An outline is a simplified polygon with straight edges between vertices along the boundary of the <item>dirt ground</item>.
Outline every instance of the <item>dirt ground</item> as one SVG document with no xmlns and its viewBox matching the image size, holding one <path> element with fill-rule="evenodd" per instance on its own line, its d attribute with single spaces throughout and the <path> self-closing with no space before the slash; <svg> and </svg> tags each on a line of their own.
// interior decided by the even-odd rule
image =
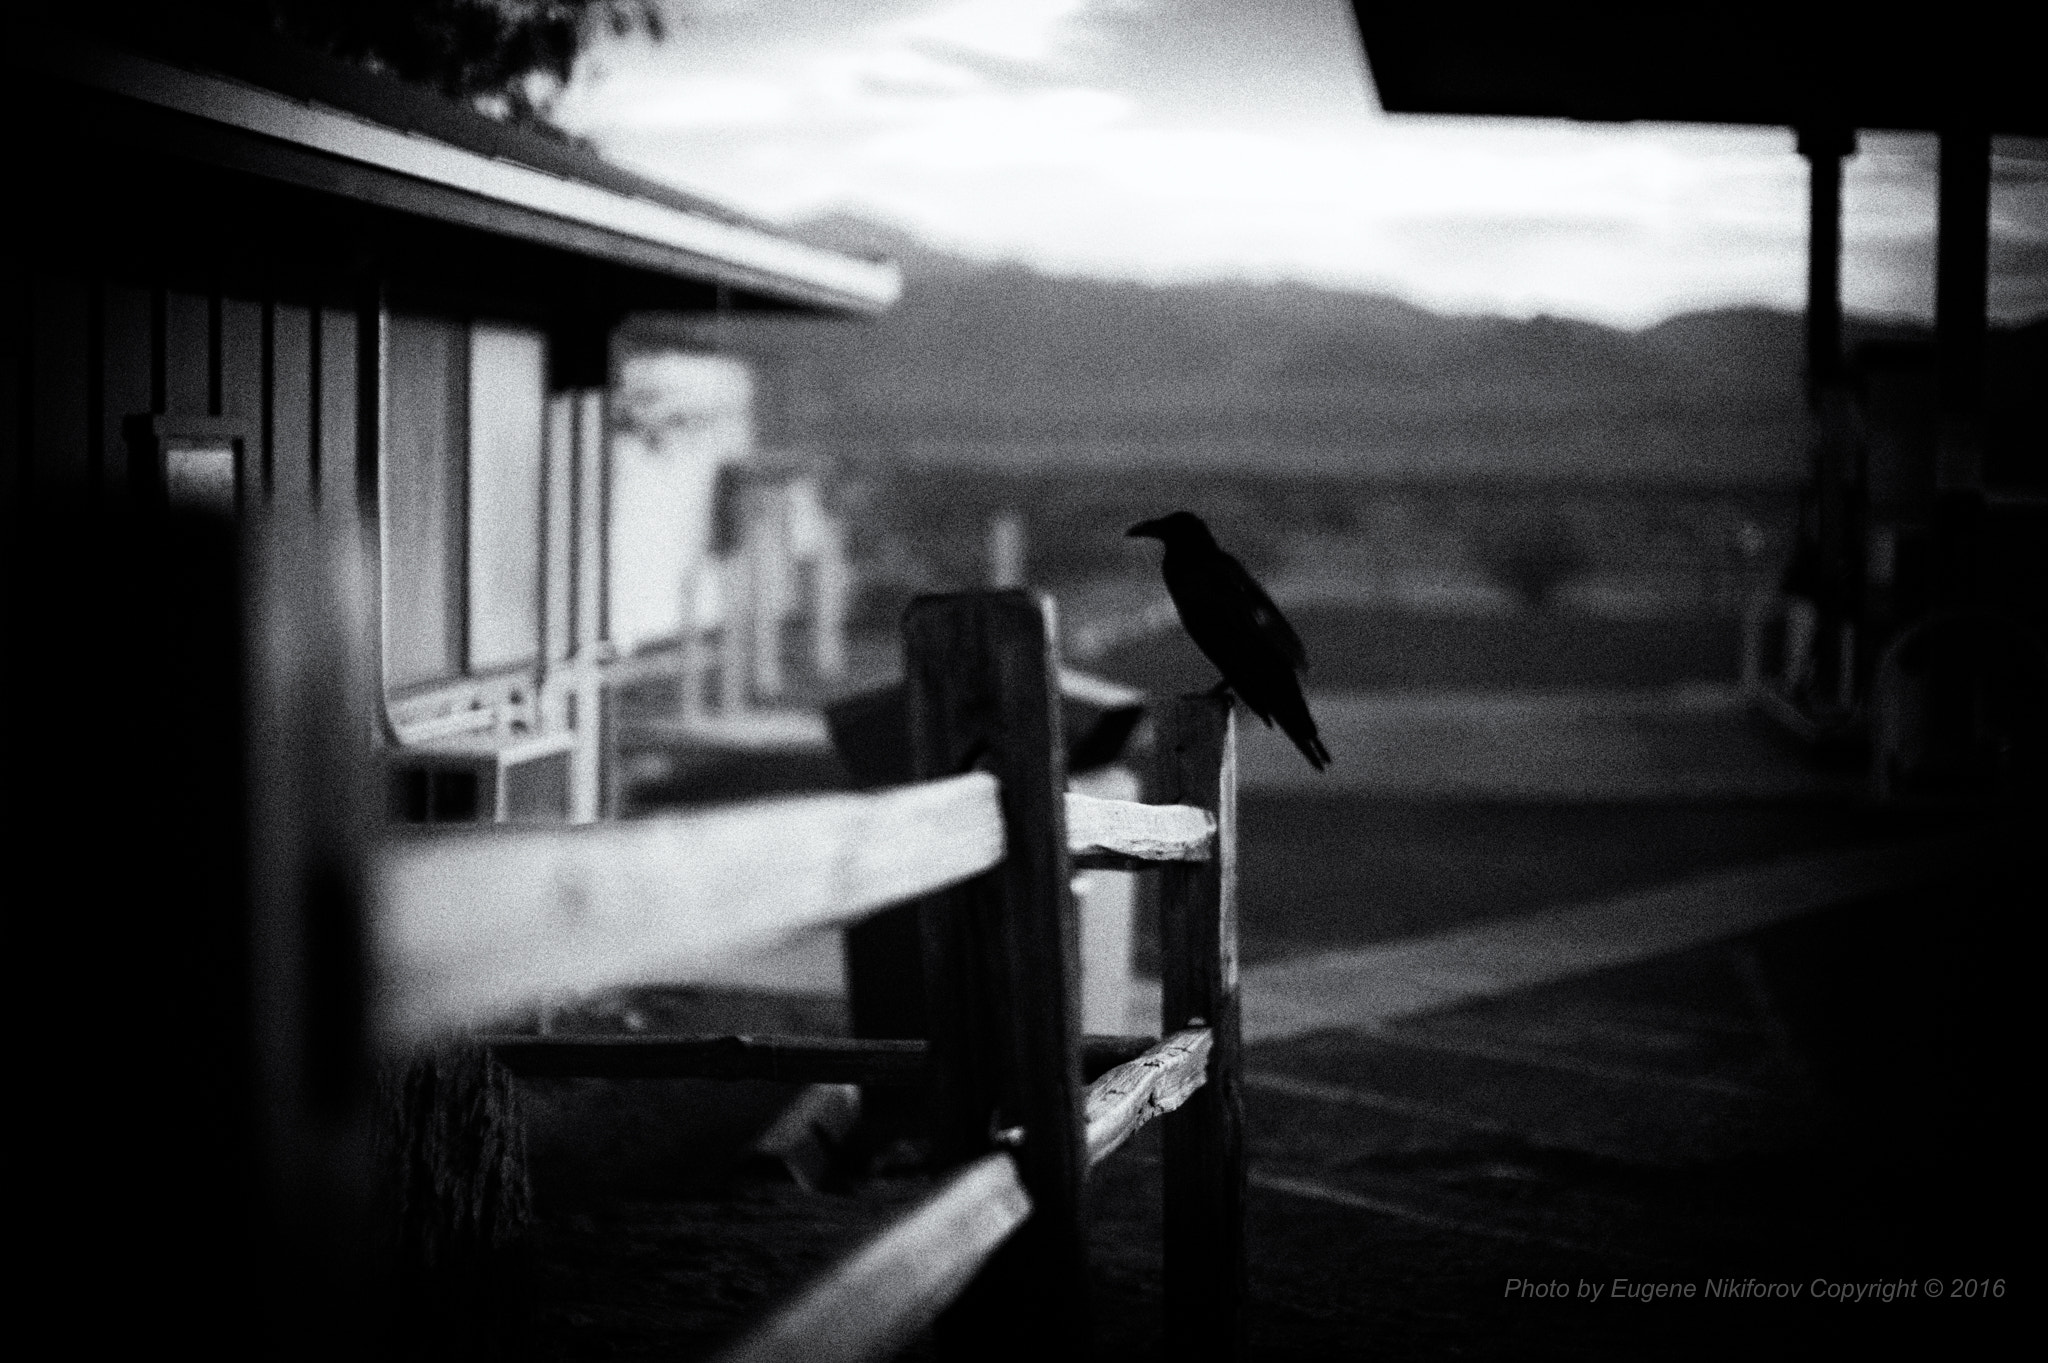
<svg viewBox="0 0 2048 1363">
<path fill-rule="evenodd" d="M 2013 1026 L 1992 947 L 2013 904 L 1991 883 L 1836 911 L 1740 940 L 1433 1014 L 1375 1034 L 1323 1033 L 1252 1046 L 1247 1057 L 1251 1357 L 1259 1359 L 1724 1357 L 1732 1349 L 1834 1346 L 1917 1335 L 1958 1348 L 2012 1322 L 2022 1296 L 2009 1187 L 2017 1122 L 1996 1082 Z M 626 1097 L 585 1081 L 581 1095 L 555 1093 L 534 1154 L 541 1218 L 532 1244 L 529 1342 L 538 1358 L 695 1357 L 848 1249 L 926 1186 L 917 1177 L 880 1177 L 838 1194 L 805 1193 L 769 1167 L 730 1158 L 746 1125 L 768 1120 L 787 1089 L 684 1084 Z M 1251 797 L 1245 818 L 1245 951 L 1251 961 L 1402 936 L 1608 893 L 1786 850 L 1899 837 L 1900 820 L 1832 806 L 1616 807 L 1416 806 Z M 1156 1357 L 1160 1292 L 1157 1140 L 1140 1137 L 1099 1172 L 1092 1189 L 1096 1328 L 1101 1356 Z M 653 1019 L 657 1026 L 707 1025 L 724 1008 L 742 1031 L 832 1027 L 830 1008 L 797 1017 L 790 1003 L 699 998 L 696 1018 Z M 1815 1284 L 1914 1283 L 1914 1297 L 1852 1304 L 1810 1299 Z M 1797 1301 L 1702 1300 L 1712 1281 L 1803 1284 Z M 1372 848 L 1320 878 L 1300 875 L 1302 846 Z M 1693 1285 L 1691 1301 L 1615 1300 L 1615 1281 Z M 612 1133 L 573 1160 L 548 1145 L 580 1124 Z M 1515 1282 L 1602 1290 L 1597 1302 L 1516 1296 Z M 663 1112 L 701 1135 L 688 1150 L 657 1135 Z M 1929 1281 L 1977 1298 L 1928 1300 Z M 723 1157 L 700 1133 L 721 1130 Z"/>
<path fill-rule="evenodd" d="M 1255 1044 L 1246 1055 L 1250 1357 L 1261 1360 L 1501 1358 L 1658 1359 L 1911 1349 L 1957 1357 L 1988 1355 L 2034 1295 L 2016 1257 L 2025 1181 L 2018 1109 L 2023 890 L 1989 870 L 1917 893 L 1845 906 L 1737 939 L 1424 1015 L 1372 1032 L 1324 1032 Z M 860 1240 L 926 1186 L 901 1172 L 833 1193 L 806 1193 L 774 1168 L 738 1156 L 792 1091 L 768 1085 L 578 1083 L 531 1090 L 538 1220 L 523 1261 L 518 1340 L 536 1358 L 619 1359 L 699 1357 Z M 1253 965 L 1505 920 L 1783 855 L 1882 844 L 1973 823 L 1976 811 L 1876 811 L 1846 788 L 1806 798 L 1418 799 L 1291 789 L 1247 789 L 1241 803 L 1242 954 Z M 1305 620 L 1303 633 L 1330 639 L 1317 675 L 1331 685 L 1652 687 L 1731 679 L 1735 643 L 1727 630 L 1613 625 L 1564 649 L 1549 622 L 1523 618 L 1436 631 Z M 1148 1132 L 1114 1156 L 1092 1181 L 1091 1240 L 1098 1356 L 1159 1357 L 1159 1143 Z M 841 1022 L 831 1003 L 697 996 L 648 1029 L 830 1031 Z M 1108 674 L 1168 689 L 1198 685 L 1176 635 L 1102 660 Z M 1140 924 L 1139 971 L 1156 969 L 1156 933 Z M 725 798 L 769 793 L 740 782 Z"/>
</svg>

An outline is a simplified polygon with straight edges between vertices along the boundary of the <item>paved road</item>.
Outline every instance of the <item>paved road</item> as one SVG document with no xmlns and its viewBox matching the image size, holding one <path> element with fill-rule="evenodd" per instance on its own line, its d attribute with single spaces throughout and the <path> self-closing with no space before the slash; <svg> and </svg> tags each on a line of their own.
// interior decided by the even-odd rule
<svg viewBox="0 0 2048 1363">
<path fill-rule="evenodd" d="M 1501 1357 L 1723 1358 L 1740 1351 L 1919 1347 L 1973 1356 L 2018 1322 L 2020 1212 L 2004 1188 L 2025 1161 L 2016 1089 L 2024 989 L 2016 914 L 2040 870 L 1941 840 L 1821 852 L 1686 876 L 1649 889 L 1457 925 L 1404 939 L 1274 957 L 1246 969 L 1253 1357 L 1264 1359 Z M 1508 1295 L 1512 1279 L 1612 1286 L 1616 1279 L 1691 1284 L 1696 1295 L 1716 1281 L 1916 1283 L 1916 1297 L 1850 1307 L 1825 1301 L 1555 1302 Z M 1110 1299 L 1139 1317 L 1154 1307 L 1157 1259 L 1149 1248 L 1157 1174 L 1143 1150 L 1103 1181 L 1096 1245 Z M 2004 1278 L 1998 1301 L 1927 1301 L 1925 1284 Z"/>
<path fill-rule="evenodd" d="M 1647 889 L 1475 922 L 1422 936 L 1257 960 L 1242 973 L 1246 1041 L 1274 1041 L 1330 1030 L 1376 1033 L 1405 1020 L 1682 952 L 1702 945 L 1738 939 L 1825 909 L 1942 883 L 1984 861 L 2011 835 L 1978 830 L 1912 838 L 1907 842 L 1789 855 L 1688 876 Z M 1157 981 L 1140 981 L 1133 1017 L 1156 1016 Z"/>
<path fill-rule="evenodd" d="M 1244 789 L 1436 800 L 1592 801 L 1849 799 L 1861 790 L 1861 772 L 1824 767 L 1804 757 L 1744 705 L 1733 686 L 1692 683 L 1658 688 L 1461 691 L 1311 690 L 1309 699 L 1334 765 L 1318 775 L 1282 737 L 1245 715 L 1240 775 Z"/>
</svg>

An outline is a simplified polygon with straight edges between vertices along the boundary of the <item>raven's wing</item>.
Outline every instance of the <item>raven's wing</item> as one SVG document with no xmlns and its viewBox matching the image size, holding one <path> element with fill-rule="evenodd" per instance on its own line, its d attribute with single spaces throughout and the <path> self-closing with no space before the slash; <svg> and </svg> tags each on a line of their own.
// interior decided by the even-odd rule
<svg viewBox="0 0 2048 1363">
<path fill-rule="evenodd" d="M 1231 594 L 1239 598 L 1262 636 L 1274 646 L 1297 670 L 1307 668 L 1306 650 L 1299 637 L 1267 593 L 1234 556 L 1218 549 L 1218 576 L 1227 583 Z"/>
<path fill-rule="evenodd" d="M 1267 695 L 1282 676 L 1291 679 L 1295 670 L 1305 665 L 1305 651 L 1298 637 L 1263 590 L 1235 558 L 1220 549 L 1206 547 L 1192 552 L 1170 552 L 1164 564 L 1166 583 L 1191 638 L 1263 719 L 1268 714 Z"/>
</svg>

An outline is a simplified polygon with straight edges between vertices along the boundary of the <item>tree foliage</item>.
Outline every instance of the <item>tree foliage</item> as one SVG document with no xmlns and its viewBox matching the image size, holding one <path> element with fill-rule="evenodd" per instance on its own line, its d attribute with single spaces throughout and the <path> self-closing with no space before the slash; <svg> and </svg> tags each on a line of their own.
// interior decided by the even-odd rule
<svg viewBox="0 0 2048 1363">
<path fill-rule="evenodd" d="M 600 29 L 621 36 L 639 32 L 656 41 L 666 35 L 661 0 L 178 0 L 135 0 L 126 7 L 161 25 L 176 10 L 186 17 L 275 34 L 341 59 L 433 89 L 501 118 L 530 121 L 543 117 L 551 100 L 569 80 L 578 51 Z"/>
</svg>

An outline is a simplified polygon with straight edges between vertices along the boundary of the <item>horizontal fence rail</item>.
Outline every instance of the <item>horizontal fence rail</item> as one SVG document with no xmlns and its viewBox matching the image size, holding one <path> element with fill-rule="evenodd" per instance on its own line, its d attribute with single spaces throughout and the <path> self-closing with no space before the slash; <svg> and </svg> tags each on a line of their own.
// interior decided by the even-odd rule
<svg viewBox="0 0 2048 1363">
<path fill-rule="evenodd" d="M 927 1041 L 797 1037 L 737 1036 L 710 1037 L 645 1035 L 571 1037 L 505 1035 L 480 1038 L 499 1062 L 515 1075 L 528 1078 L 693 1078 L 912 1087 L 929 1081 L 929 1049 Z M 1083 1039 L 1083 1072 L 1091 1078 L 1146 1055 L 1155 1043 L 1152 1037 L 1092 1034 Z"/>
<path fill-rule="evenodd" d="M 422 834 L 389 847 L 379 868 L 388 991 L 385 1021 L 401 1037 L 473 1023 L 552 997 L 674 977 L 808 930 L 854 921 L 892 904 L 958 883 L 1001 862 L 1004 836 L 995 777 L 979 772 L 867 794 L 820 795 L 588 828 Z M 1065 795 L 1069 848 L 1077 866 L 1123 866 L 1204 860 L 1209 856 L 1216 824 L 1206 810 L 1069 795 Z"/>
<path fill-rule="evenodd" d="M 422 835 L 393 844 L 377 868 L 386 990 L 383 1023 L 400 1037 L 471 1024 L 550 997 L 676 977 L 799 932 L 855 920 L 880 908 L 974 876 L 1003 860 L 1004 836 L 995 777 L 976 772 L 871 794 L 838 794 L 759 802 L 735 808 L 582 828 Z"/>
<path fill-rule="evenodd" d="M 1212 1049 L 1212 1034 L 1206 1027 L 1177 1033 L 1143 1055 L 1103 1074 L 1087 1091 L 1085 1111 L 1086 1148 L 1090 1167 L 1097 1165 L 1151 1120 L 1179 1108 L 1207 1080 L 1207 1061 Z"/>
<path fill-rule="evenodd" d="M 1031 1203 L 1008 1153 L 996 1152 L 965 1166 L 925 1201 L 855 1253 L 721 1357 L 720 1363 L 852 1363 L 888 1357 L 934 1320 L 955 1299 L 987 1259 L 1032 1213 Z"/>
<path fill-rule="evenodd" d="M 390 842 L 374 866 L 379 1021 L 387 1042 L 467 1030 L 515 1074 L 528 1077 L 749 1079 L 923 1090 L 933 1160 L 951 1171 L 929 1195 L 724 1353 L 727 1363 L 845 1363 L 889 1355 L 930 1326 L 942 1358 L 1078 1356 L 1089 1347 L 1084 1191 L 1088 1173 L 1154 1119 L 1164 1119 L 1167 1338 L 1176 1357 L 1233 1358 L 1241 1342 L 1242 1264 L 1235 924 L 1234 731 L 1227 699 L 1184 697 L 1161 721 L 1156 804 L 1097 798 L 1069 791 L 1049 602 L 1022 592 L 921 598 L 906 615 L 902 726 L 913 784 L 862 793 L 821 794 L 600 826 L 412 835 Z M 927 1038 L 476 1035 L 481 1024 L 571 995 L 684 978 L 806 932 L 847 925 L 915 900 Z M 1081 1035 L 1075 867 L 1160 868 L 1164 1040 Z"/>
<path fill-rule="evenodd" d="M 1077 867 L 1133 868 L 1147 864 L 1202 861 L 1211 857 L 1216 828 L 1214 816 L 1204 809 L 1181 805 L 1154 805 L 1068 793 L 1065 799 L 1069 850 Z"/>
<path fill-rule="evenodd" d="M 1031 1208 L 1010 1155 L 998 1152 L 969 1165 L 928 1198 L 833 1269 L 724 1356 L 720 1363 L 853 1363 L 888 1356 L 936 1318 L 998 1246 L 1028 1218 Z M 1099 1163 L 1150 1120 L 1178 1108 L 1205 1080 L 1212 1039 L 1208 1029 L 1189 1029 L 1102 1074 L 1086 1096 L 1086 1138 L 1090 1166 Z"/>
</svg>

